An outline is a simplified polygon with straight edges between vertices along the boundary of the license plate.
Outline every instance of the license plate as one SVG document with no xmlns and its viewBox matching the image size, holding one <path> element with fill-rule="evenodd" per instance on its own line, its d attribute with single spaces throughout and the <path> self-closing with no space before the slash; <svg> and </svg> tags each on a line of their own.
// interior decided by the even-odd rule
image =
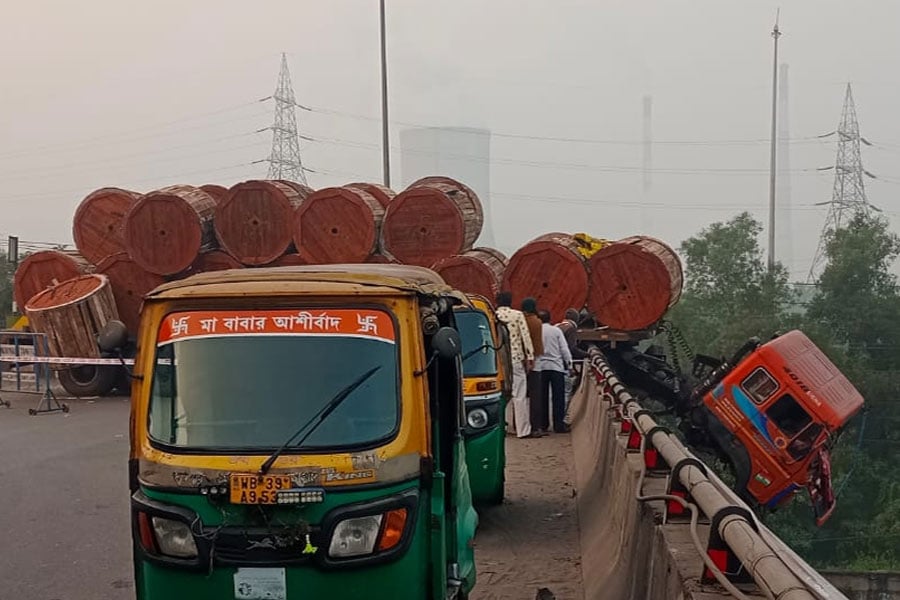
<svg viewBox="0 0 900 600">
<path fill-rule="evenodd" d="M 234 504 L 277 504 L 277 495 L 280 490 L 286 490 L 292 488 L 292 480 L 290 476 L 286 475 L 231 474 L 229 478 L 230 490 L 230 501 Z"/>
<path fill-rule="evenodd" d="M 239 600 L 286 600 L 285 568 L 238 568 L 234 576 L 234 599 Z"/>
</svg>

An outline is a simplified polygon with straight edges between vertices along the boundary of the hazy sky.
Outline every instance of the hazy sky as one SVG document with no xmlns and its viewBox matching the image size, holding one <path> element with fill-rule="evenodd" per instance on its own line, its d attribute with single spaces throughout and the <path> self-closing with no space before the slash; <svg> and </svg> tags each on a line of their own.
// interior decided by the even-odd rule
<svg viewBox="0 0 900 600">
<path fill-rule="evenodd" d="M 394 146 L 402 125 L 485 127 L 491 129 L 491 198 L 498 246 L 507 253 L 537 234 L 551 230 L 584 231 L 610 239 L 644 231 L 676 244 L 706 225 L 746 209 L 764 219 L 767 211 L 771 77 L 771 29 L 777 3 L 766 0 L 618 1 L 457 0 L 450 2 L 387 0 L 390 103 Z M 269 144 L 272 101 L 258 101 L 274 92 L 280 52 L 287 51 L 298 101 L 315 110 L 298 112 L 302 133 L 319 141 L 303 143 L 303 158 L 313 187 L 381 179 L 377 0 L 135 2 L 119 0 L 4 2 L 4 31 L 0 39 L 0 235 L 17 234 L 25 241 L 71 242 L 71 216 L 84 194 L 107 184 L 145 191 L 173 183 L 229 183 L 265 175 Z M 827 209 L 811 205 L 830 199 L 833 173 L 814 170 L 834 163 L 834 139 L 810 139 L 837 128 L 846 81 L 852 81 L 863 135 L 877 145 L 863 149 L 866 167 L 882 179 L 867 181 L 869 199 L 899 223 L 900 169 L 900 43 L 896 35 L 900 1 L 781 0 L 781 58 L 790 65 L 791 180 L 794 245 L 793 275 L 805 276 Z M 649 196 L 641 188 L 641 98 L 654 96 L 653 186 Z M 400 181 L 399 146 L 394 151 L 395 180 Z M 591 144 L 536 138 L 580 138 Z"/>
</svg>

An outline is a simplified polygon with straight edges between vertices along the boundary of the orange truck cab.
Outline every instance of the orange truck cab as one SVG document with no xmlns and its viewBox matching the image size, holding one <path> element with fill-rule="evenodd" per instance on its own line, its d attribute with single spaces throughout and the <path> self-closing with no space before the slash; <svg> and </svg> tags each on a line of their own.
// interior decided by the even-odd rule
<svg viewBox="0 0 900 600">
<path fill-rule="evenodd" d="M 736 488 L 760 504 L 773 508 L 790 499 L 799 488 L 806 487 L 809 492 L 818 526 L 824 523 L 834 510 L 835 502 L 831 484 L 829 450 L 838 432 L 863 406 L 863 398 L 853 385 L 804 333 L 794 330 L 755 347 L 748 347 L 749 353 L 731 362 L 733 366 L 717 384 L 702 395 L 703 404 L 720 424 L 737 444 L 732 443 L 730 457 L 735 464 Z"/>
</svg>

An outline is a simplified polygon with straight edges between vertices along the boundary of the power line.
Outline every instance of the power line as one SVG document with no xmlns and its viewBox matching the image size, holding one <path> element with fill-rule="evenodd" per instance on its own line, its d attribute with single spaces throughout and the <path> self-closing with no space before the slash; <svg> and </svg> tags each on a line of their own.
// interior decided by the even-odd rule
<svg viewBox="0 0 900 600">
<path fill-rule="evenodd" d="M 201 142 L 176 146 L 143 152 L 119 155 L 113 159 L 104 159 L 65 164 L 49 169 L 45 168 L 24 170 L 16 170 L 8 174 L 0 174 L 5 180 L 16 179 L 29 179 L 36 175 L 46 176 L 51 174 L 73 170 L 83 171 L 87 167 L 97 166 L 107 173 L 110 169 L 126 168 L 138 164 L 142 165 L 155 164 L 177 161 L 198 156 L 205 156 L 241 150 L 249 148 L 258 148 L 267 144 L 266 140 L 260 140 L 252 143 L 235 146 L 222 146 L 218 145 L 213 148 L 181 155 L 171 155 L 172 150 L 203 146 L 233 139 L 244 138 L 257 135 L 261 132 L 254 131 L 246 133 L 227 136 Z M 171 154 L 167 157 L 146 160 L 145 157 L 158 154 Z"/>
<path fill-rule="evenodd" d="M 486 157 L 468 154 L 449 153 L 431 150 L 418 150 L 392 146 L 392 150 L 411 154 L 428 156 L 437 155 L 448 158 L 457 158 L 497 165 L 511 165 L 568 170 L 580 170 L 615 173 L 644 173 L 643 165 L 595 165 L 582 163 L 558 162 L 500 157 Z M 746 175 L 767 174 L 769 170 L 761 168 L 731 167 L 726 168 L 706 167 L 656 167 L 649 170 L 655 173 L 670 174 L 713 174 Z M 301 136 L 305 141 L 357 148 L 375 151 L 380 150 L 380 146 L 370 143 L 337 138 Z M 821 168 L 799 168 L 790 170 L 794 173 L 820 174 Z"/>
<path fill-rule="evenodd" d="M 644 140 L 624 140 L 555 136 L 543 136 L 531 134 L 514 133 L 491 130 L 491 136 L 503 138 L 522 139 L 571 143 L 611 145 L 642 145 Z M 740 145 L 769 143 L 769 138 L 752 138 L 748 139 L 692 140 L 654 140 L 653 144 L 690 145 Z M 380 122 L 381 118 L 314 106 L 305 106 L 297 104 L 297 107 L 310 112 L 376 122 Z M 814 143 L 835 134 L 831 132 L 826 134 L 791 138 L 787 141 L 795 143 Z M 434 125 L 398 120 L 389 120 L 394 124 L 415 127 L 432 128 Z M 469 128 L 441 126 L 441 130 L 468 132 Z"/>
<path fill-rule="evenodd" d="M 525 194 L 508 192 L 491 192 L 491 197 L 504 197 L 554 203 L 580 204 L 589 206 L 608 205 L 624 207 L 688 210 L 728 211 L 737 210 L 763 210 L 764 207 L 749 207 L 745 204 L 699 204 L 691 205 L 672 203 L 634 201 L 615 201 L 564 196 Z M 822 210 L 814 205 L 798 205 L 790 209 L 799 211 Z"/>
<path fill-rule="evenodd" d="M 257 105 L 270 99 L 271 97 L 261 99 L 230 106 L 221 109 L 194 114 L 164 122 L 152 124 L 113 133 L 105 134 L 84 139 L 58 143 L 22 149 L 11 152 L 0 154 L 0 159 L 18 157 L 38 153 L 44 153 L 49 150 L 60 148 L 76 148 L 125 136 L 142 131 L 159 129 L 185 122 L 234 111 L 247 107 Z M 194 127 L 180 128 L 174 132 L 157 132 L 152 134 L 135 137 L 127 137 L 119 142 L 129 141 L 152 138 L 221 124 L 223 123 L 213 123 Z M 258 118 L 263 115 L 258 114 L 226 121 L 224 123 L 249 118 Z"/>
<path fill-rule="evenodd" d="M 130 189 L 136 188 L 133 184 L 148 182 L 157 182 L 154 187 L 165 185 L 161 182 L 178 182 L 186 177 L 231 171 L 241 168 L 247 172 L 249 167 L 256 167 L 259 161 L 253 161 L 233 164 L 226 166 L 185 172 L 161 176 L 149 177 L 108 184 Z M 10 195 L 11 199 L 30 199 L 43 198 L 63 195 L 82 194 L 89 190 L 83 187 L 42 192 Z"/>
</svg>

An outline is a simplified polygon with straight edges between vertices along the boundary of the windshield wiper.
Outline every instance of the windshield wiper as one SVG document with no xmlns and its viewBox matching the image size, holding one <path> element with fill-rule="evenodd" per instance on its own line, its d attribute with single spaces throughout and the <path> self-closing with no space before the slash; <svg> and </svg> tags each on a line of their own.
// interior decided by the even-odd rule
<svg viewBox="0 0 900 600">
<path fill-rule="evenodd" d="M 314 415 L 307 421 L 280 447 L 262 464 L 259 470 L 259 474 L 263 475 L 267 473 L 277 459 L 293 442 L 303 432 L 309 428 L 296 445 L 300 447 L 317 428 L 347 397 L 382 367 L 379 365 L 364 373 L 348 385 L 342 389 L 332 398 Z"/>
<path fill-rule="evenodd" d="M 478 353 L 488 349 L 492 349 L 497 350 L 497 348 L 495 348 L 490 344 L 485 343 L 478 347 L 471 350 L 465 354 L 461 357 L 461 361 L 463 362 Z"/>
</svg>

